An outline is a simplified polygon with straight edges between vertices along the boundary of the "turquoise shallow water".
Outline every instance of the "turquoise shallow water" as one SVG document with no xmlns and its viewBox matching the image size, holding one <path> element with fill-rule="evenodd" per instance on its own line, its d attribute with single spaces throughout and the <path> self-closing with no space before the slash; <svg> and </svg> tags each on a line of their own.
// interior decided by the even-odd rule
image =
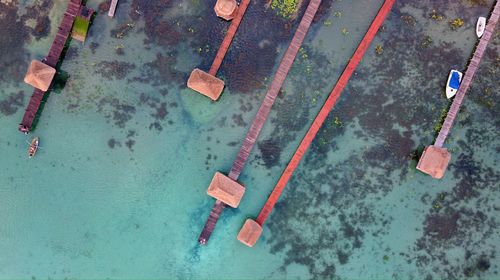
<svg viewBox="0 0 500 280">
<path fill-rule="evenodd" d="M 0 62 L 0 156 L 0 278 L 114 278 L 279 279 L 283 278 L 364 279 L 499 279 L 499 252 L 500 108 L 498 104 L 499 32 L 493 38 L 446 146 L 453 154 L 446 176 L 439 182 L 414 170 L 418 153 L 433 140 L 442 110 L 450 104 L 444 97 L 444 85 L 450 68 L 464 69 L 475 44 L 474 27 L 477 16 L 487 14 L 494 1 L 398 1 L 296 173 L 266 224 L 262 238 L 252 250 L 240 244 L 235 238 L 246 217 L 256 216 L 299 142 L 379 8 L 383 0 L 324 1 L 240 180 L 248 189 L 239 209 L 226 209 L 207 247 L 198 247 L 196 240 L 214 201 L 204 193 L 215 171 L 228 171 L 298 21 L 282 19 L 262 1 L 253 1 L 218 75 L 226 80 L 227 88 L 217 104 L 184 88 L 192 67 L 208 68 L 228 24 L 214 17 L 212 8 L 215 1 L 122 1 L 113 20 L 100 12 L 95 18 L 85 45 L 73 40 L 60 69 L 70 76 L 50 94 L 33 135 L 40 136 L 42 147 L 34 160 L 26 157 L 28 137 L 16 131 L 33 88 L 21 82 L 30 59 L 40 59 L 47 53 L 67 1 L 0 1 L 0 6 Z M 463 26 L 453 31 L 448 22 L 459 17 L 465 21 Z M 98 9 L 99 1 L 88 1 L 87 5 Z M 378 56 L 375 51 L 377 44 L 384 50 Z"/>
</svg>

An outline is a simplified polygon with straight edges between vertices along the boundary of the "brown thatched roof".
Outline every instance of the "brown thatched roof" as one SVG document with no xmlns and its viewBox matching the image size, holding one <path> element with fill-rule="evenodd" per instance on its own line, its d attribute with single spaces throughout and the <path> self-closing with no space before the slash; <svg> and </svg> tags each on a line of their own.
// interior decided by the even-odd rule
<svg viewBox="0 0 500 280">
<path fill-rule="evenodd" d="M 451 156 L 447 149 L 438 147 L 432 145 L 425 148 L 421 157 L 417 165 L 417 169 L 437 179 L 441 179 L 443 177 L 446 170 L 449 162 L 451 158 Z"/>
<path fill-rule="evenodd" d="M 217 0 L 214 9 L 217 16 L 225 19 L 226 20 L 230 20 L 234 18 L 236 16 L 238 7 L 237 2 L 234 0 Z"/>
<path fill-rule="evenodd" d="M 216 172 L 213 178 L 207 191 L 207 194 L 217 199 L 234 208 L 238 207 L 238 206 L 245 191 L 245 188 L 241 185 L 228 177 L 219 172 Z"/>
<path fill-rule="evenodd" d="M 36 60 L 32 60 L 24 80 L 26 83 L 31 85 L 34 87 L 43 91 L 47 91 L 55 75 L 56 71 L 54 68 L 41 62 Z"/>
<path fill-rule="evenodd" d="M 238 240 L 244 244 L 252 248 L 255 243 L 256 243 L 260 236 L 262 232 L 262 227 L 258 223 L 251 219 L 247 219 L 244 224 L 239 233 L 237 237 Z"/>
<path fill-rule="evenodd" d="M 222 92 L 224 87 L 224 81 L 213 76 L 201 70 L 196 68 L 192 72 L 188 80 L 187 85 L 190 88 L 210 98 L 214 101 L 218 99 Z"/>
</svg>

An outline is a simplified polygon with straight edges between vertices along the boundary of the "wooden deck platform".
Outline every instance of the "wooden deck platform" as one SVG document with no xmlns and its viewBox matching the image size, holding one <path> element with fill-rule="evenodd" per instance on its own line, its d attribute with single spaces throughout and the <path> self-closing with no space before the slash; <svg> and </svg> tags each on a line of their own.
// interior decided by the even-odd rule
<svg viewBox="0 0 500 280">
<path fill-rule="evenodd" d="M 66 11 L 64 15 L 55 38 L 52 44 L 47 57 L 41 60 L 46 64 L 54 68 L 55 68 L 60 58 L 67 40 L 70 35 L 75 18 L 79 12 L 81 7 L 81 0 L 70 0 Z M 33 122 L 40 107 L 45 92 L 39 89 L 35 89 L 27 107 L 21 123 L 19 126 L 19 130 L 24 133 L 28 133 L 32 129 Z"/>
<path fill-rule="evenodd" d="M 484 33 L 475 49 L 472 59 L 471 59 L 461 83 L 458 91 L 455 96 L 452 104 L 440 131 L 438 136 L 435 141 L 434 146 L 442 147 L 446 139 L 450 132 L 466 93 L 479 66 L 479 64 L 486 50 L 488 43 L 492 37 L 496 26 L 498 22 L 500 13 L 500 1 L 497 1 L 490 17 L 486 25 Z"/>
<path fill-rule="evenodd" d="M 220 46 L 208 73 L 213 76 L 216 76 L 217 73 L 228 50 L 229 46 L 230 46 L 240 24 L 248 6 L 251 0 L 242 0 L 238 8 L 238 12 L 236 16 L 232 21 Z"/>
<path fill-rule="evenodd" d="M 264 99 L 244 140 L 240 150 L 228 176 L 232 180 L 236 181 L 240 174 L 252 149 L 261 130 L 270 112 L 272 106 L 280 89 L 281 88 L 299 50 L 308 31 L 320 4 L 322 0 L 311 0 L 301 21 L 295 33 L 289 46 L 282 59 Z M 217 200 L 198 240 L 202 244 L 206 244 L 210 237 L 220 214 L 225 206 L 224 203 Z M 238 19 L 236 17 L 233 22 Z"/>
<path fill-rule="evenodd" d="M 271 194 L 262 209 L 256 220 L 259 225 L 263 224 L 273 209 L 281 194 L 298 165 L 327 117 L 333 108 L 356 68 L 363 57 L 367 49 L 387 16 L 391 10 L 395 0 L 386 0 L 376 16 L 361 42 L 349 62 L 338 81 L 307 132 L 278 181 Z"/>
<path fill-rule="evenodd" d="M 108 12 L 108 16 L 110 17 L 114 17 L 114 16 L 118 2 L 118 0 L 112 0 L 110 6 L 110 8 Z"/>
</svg>

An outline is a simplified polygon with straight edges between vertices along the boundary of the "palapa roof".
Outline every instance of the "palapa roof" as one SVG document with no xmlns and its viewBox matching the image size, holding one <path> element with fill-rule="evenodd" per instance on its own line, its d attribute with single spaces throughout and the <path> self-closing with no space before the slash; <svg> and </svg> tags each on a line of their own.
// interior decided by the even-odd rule
<svg viewBox="0 0 500 280">
<path fill-rule="evenodd" d="M 245 187 L 241 185 L 223 174 L 219 172 L 216 172 L 211 182 L 207 191 L 207 194 L 217 199 L 234 208 L 238 207 L 238 206 L 245 191 Z"/>
<path fill-rule="evenodd" d="M 218 0 L 215 5 L 214 9 L 217 16 L 226 19 L 224 20 L 229 20 L 233 19 L 236 15 L 238 6 L 236 1 L 234 0 Z"/>
<path fill-rule="evenodd" d="M 192 72 L 188 80 L 187 85 L 190 88 L 210 98 L 215 101 L 219 98 L 224 88 L 224 81 L 213 76 L 201 70 L 196 68 Z"/>
<path fill-rule="evenodd" d="M 36 60 L 32 60 L 25 77 L 24 80 L 26 83 L 31 85 L 34 87 L 43 91 L 47 91 L 55 75 L 56 71 L 54 68 L 41 62 Z"/>
<path fill-rule="evenodd" d="M 417 169 L 437 179 L 441 179 L 444 175 L 451 157 L 450 153 L 446 149 L 431 145 L 432 146 L 427 146 L 424 150 L 422 155 L 417 165 Z"/>
<path fill-rule="evenodd" d="M 245 222 L 238 235 L 237 238 L 240 242 L 246 245 L 246 246 L 253 247 L 254 245 L 258 240 L 262 232 L 262 227 L 258 223 L 251 219 L 247 219 Z"/>
</svg>

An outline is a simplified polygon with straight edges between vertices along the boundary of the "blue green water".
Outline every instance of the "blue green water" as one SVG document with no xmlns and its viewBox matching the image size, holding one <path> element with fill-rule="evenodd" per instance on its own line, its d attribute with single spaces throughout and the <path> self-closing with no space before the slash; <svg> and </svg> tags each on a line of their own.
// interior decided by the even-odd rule
<svg viewBox="0 0 500 280">
<path fill-rule="evenodd" d="M 225 209 L 208 245 L 201 248 L 196 241 L 214 201 L 205 192 L 215 171 L 228 172 L 299 19 L 282 19 L 262 1 L 253 0 L 218 75 L 228 85 L 217 104 L 185 88 L 185 82 L 193 67 L 208 69 L 228 24 L 213 15 L 213 0 L 121 1 L 113 20 L 103 11 L 95 17 L 85 44 L 73 40 L 60 69 L 69 75 L 65 82 L 59 82 L 48 98 L 35 131 L 27 137 L 16 130 L 33 89 L 22 80 L 30 59 L 41 59 L 47 53 L 68 2 L 60 0 L 21 1 L 0 0 L 0 174 L 0 278 L 112 278 L 279 279 L 285 278 L 362 279 L 499 279 L 500 153 L 500 107 L 498 103 L 499 33 L 497 29 L 465 101 L 456 125 L 445 146 L 453 153 L 446 176 L 438 181 L 415 170 L 417 158 L 424 146 L 432 143 L 442 111 L 449 105 L 443 91 L 450 68 L 464 70 L 476 42 L 474 29 L 477 17 L 487 15 L 494 1 L 398 1 L 317 137 L 265 225 L 262 239 L 250 250 L 235 239 L 244 219 L 256 216 L 292 154 L 381 5 L 382 0 L 324 0 L 301 51 L 240 178 L 248 190 L 238 209 Z M 31 136 L 40 136 L 42 147 L 34 160 L 26 158 L 27 142 Z M 460 17 L 465 25 L 452 30 L 449 22 Z M 99 1 L 88 1 L 87 5 L 98 10 Z"/>
</svg>

